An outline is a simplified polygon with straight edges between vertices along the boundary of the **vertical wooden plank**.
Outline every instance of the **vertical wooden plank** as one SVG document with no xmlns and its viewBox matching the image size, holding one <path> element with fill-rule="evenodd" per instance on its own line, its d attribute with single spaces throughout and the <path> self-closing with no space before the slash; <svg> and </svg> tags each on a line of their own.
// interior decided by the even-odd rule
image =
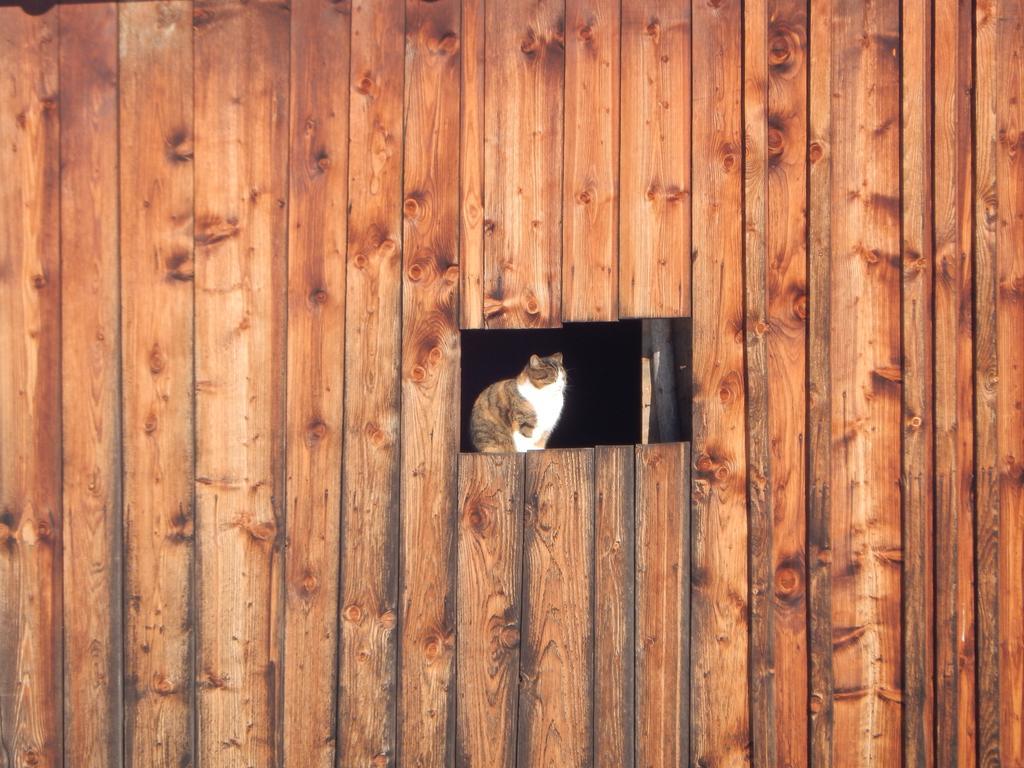
<svg viewBox="0 0 1024 768">
<path fill-rule="evenodd" d="M 999 592 L 1004 597 L 999 604 L 1000 753 L 1003 766 L 1024 766 L 1024 572 L 1024 344 L 1020 338 L 1024 324 L 1024 0 L 998 0 L 996 79 L 997 96 L 996 111 L 997 276 L 997 429 L 1000 524 L 999 553 Z"/>
<path fill-rule="evenodd" d="M 61 202 L 62 324 L 63 499 L 65 752 L 71 764 L 114 766 L 121 765 L 121 658 L 121 524 L 119 271 L 118 262 L 118 103 L 117 98 L 118 42 L 117 7 L 112 3 L 62 6 L 60 13 Z"/>
<path fill-rule="evenodd" d="M 515 765 L 518 703 L 522 555 L 523 457 L 519 454 L 463 454 L 459 456 L 458 502 L 459 508 L 458 559 L 458 670 L 457 681 L 458 713 L 456 765 L 461 767 L 510 768 Z"/>
<path fill-rule="evenodd" d="M 594 458 L 592 449 L 528 452 L 525 462 L 525 503 L 522 590 L 522 647 L 519 701 L 517 765 L 523 766 L 546 765 L 590 765 L 593 759 L 593 666 Z"/>
<path fill-rule="evenodd" d="M 634 451 L 629 446 L 595 447 L 594 657 L 594 763 L 597 768 L 617 768 L 632 764 L 635 753 L 635 721 L 634 717 L 635 673 L 634 657 L 635 651 L 635 584 Z M 684 556 L 688 558 L 688 548 L 684 548 Z"/>
<path fill-rule="evenodd" d="M 620 8 L 619 0 L 566 0 L 565 102 L 565 143 L 563 199 L 562 319 L 566 321 L 608 321 L 617 319 L 618 253 L 618 223 Z"/>
<path fill-rule="evenodd" d="M 279 536 L 283 494 L 284 392 L 287 213 L 288 82 L 289 12 L 277 0 L 202 0 L 195 5 L 195 65 L 197 73 L 195 97 L 196 319 L 196 485 L 198 528 L 198 762 L 222 762 L 228 749 L 232 761 L 263 766 L 274 761 L 278 740 L 280 571 Z M 248 61 L 238 51 L 259 51 Z"/>
<path fill-rule="evenodd" d="M 342 576 L 338 735 L 338 765 L 395 764 L 396 724 L 396 636 L 398 589 L 400 382 L 402 155 L 405 4 L 356 0 L 352 7 L 352 33 L 349 150 L 349 229 L 348 233 L 345 362 L 346 371 L 342 527 Z"/>
<path fill-rule="evenodd" d="M 753 762 L 758 765 L 807 765 L 808 757 L 806 713 L 808 690 L 806 567 L 805 398 L 807 291 L 806 254 L 806 179 L 808 22 L 806 4 L 789 0 L 772 0 L 745 5 L 745 118 L 748 125 L 745 162 L 748 421 L 752 625 L 751 630 Z"/>
<path fill-rule="evenodd" d="M 287 470 L 287 552 L 285 560 L 283 734 L 283 750 L 289 764 L 327 768 L 335 763 L 339 540 L 341 492 L 343 368 L 345 297 L 345 254 L 347 238 L 348 89 L 351 4 L 316 0 L 300 0 L 292 4 L 291 39 L 289 200 L 288 215 Z"/>
<path fill-rule="evenodd" d="M 565 0 L 512 0 L 486 3 L 486 27 L 484 133 L 484 323 L 489 327 L 556 327 L 561 323 L 560 292 L 562 233 L 562 177 L 563 141 L 564 25 Z"/>
<path fill-rule="evenodd" d="M 932 1 L 916 0 L 902 4 L 902 170 L 903 186 L 902 205 L 901 284 L 903 355 L 901 490 L 902 494 L 903 580 L 902 586 L 904 671 L 902 704 L 904 765 L 920 768 L 934 763 L 933 685 L 935 629 L 932 623 L 932 568 L 933 462 L 933 429 L 942 434 L 941 399 L 935 401 L 937 423 L 933 424 L 931 410 L 933 362 L 940 387 L 943 360 L 941 335 L 932 343 L 933 272 L 932 139 Z M 946 97 L 942 93 L 936 101 L 936 127 Z M 944 594 L 941 582 L 938 596 L 940 610 Z M 938 316 L 941 292 L 935 298 L 935 309 Z"/>
<path fill-rule="evenodd" d="M 938 2 L 934 10 L 934 195 L 935 249 L 934 298 L 935 520 L 934 533 L 936 678 L 934 682 L 935 732 L 934 763 L 943 766 L 975 765 L 975 671 L 973 449 L 974 429 L 973 408 L 972 235 L 973 220 L 972 133 L 972 7 L 968 3 Z M 914 701 L 908 684 L 904 704 L 906 729 L 917 725 L 909 708 Z M 930 764 L 932 755 L 926 752 L 924 761 L 915 760 L 907 733 L 907 763 Z M 930 314 L 926 305 L 917 309 L 917 317 L 904 320 L 919 325 Z M 912 655 L 918 652 L 908 643 L 906 660 L 907 670 L 919 663 Z M 904 414 L 904 424 L 918 414 L 926 423 L 928 414 L 915 411 Z M 905 372 L 906 400 L 913 382 Z M 908 21 L 904 21 L 905 46 L 910 42 Z M 918 214 L 905 204 L 905 215 Z M 931 277 L 926 265 L 920 271 Z M 910 629 L 910 616 L 904 623 Z"/>
<path fill-rule="evenodd" d="M 406 11 L 406 54 L 402 335 L 401 572 L 399 739 L 399 761 L 406 765 L 452 765 L 454 757 L 455 586 L 457 465 L 459 412 L 459 344 L 457 306 L 458 270 L 459 180 L 451 171 L 459 162 L 460 57 L 459 52 L 460 0 L 444 0 L 431 4 L 408 0 Z"/>
<path fill-rule="evenodd" d="M 0 759 L 10 766 L 62 764 L 61 529 L 61 289 L 59 208 L 58 10 L 32 16 L 17 5 L 0 8 L 0 179 L 0 308 L 0 480 L 0 664 Z"/>
<path fill-rule="evenodd" d="M 899 476 L 901 417 L 900 265 L 900 223 L 899 4 L 889 1 L 867 6 L 858 2 L 842 2 L 835 6 L 833 20 L 835 85 L 845 96 L 835 101 L 832 128 L 832 161 L 831 370 L 833 462 L 831 473 L 833 671 L 835 682 L 833 751 L 837 758 L 865 764 L 897 765 L 901 755 L 901 538 Z"/>
<path fill-rule="evenodd" d="M 460 164 L 460 238 L 459 242 L 460 288 L 460 328 L 481 328 L 483 323 L 484 236 L 483 205 L 484 181 L 484 74 L 486 37 L 484 0 L 462 0 L 461 15 Z"/>
<path fill-rule="evenodd" d="M 690 689 L 689 666 L 690 586 L 689 473 L 687 449 L 683 443 L 666 443 L 636 447 L 636 689 L 636 764 L 638 768 L 695 764 L 690 758 Z"/>
<path fill-rule="evenodd" d="M 831 298 L 832 201 L 831 197 L 832 151 L 831 139 L 833 78 L 832 51 L 832 3 L 827 0 L 809 0 L 809 32 L 811 56 L 809 60 L 808 159 L 808 336 L 807 359 L 808 492 L 807 521 L 808 557 L 808 610 L 810 653 L 809 675 L 810 697 L 809 763 L 817 768 L 829 768 L 832 764 L 832 742 L 834 723 L 834 677 L 832 667 L 832 559 L 830 470 L 831 466 Z"/>
<path fill-rule="evenodd" d="M 698 3 L 693 6 L 693 156 L 702 158 L 693 175 L 693 208 L 704 220 L 693 236 L 693 281 L 702 287 L 693 308 L 695 328 L 693 355 L 693 571 L 692 626 L 691 761 L 731 767 L 746 762 L 750 733 L 748 702 L 748 660 L 747 549 L 744 339 L 741 77 L 741 10 L 739 0 L 725 0 L 712 4 Z"/>
<path fill-rule="evenodd" d="M 997 52 L 1001 53 L 997 38 L 997 0 L 988 0 L 974 5 L 975 98 L 974 103 L 974 243 L 975 251 L 974 292 L 974 373 L 975 407 L 974 413 L 975 487 L 977 510 L 977 560 L 978 683 L 979 695 L 977 708 L 978 728 L 978 763 L 981 768 L 1000 767 L 1000 702 L 1001 696 L 999 630 L 1001 594 L 998 580 L 1000 549 L 1000 521 L 997 430 L 998 416 L 997 295 L 997 232 L 998 210 L 996 164 L 996 97 L 1005 85 L 998 82 Z"/>
<path fill-rule="evenodd" d="M 664 317 L 690 314 L 690 264 L 691 104 L 690 1 L 650 0 L 646 2 L 624 2 L 622 6 L 621 80 L 622 108 L 620 180 L 620 266 L 618 296 L 620 317 Z"/>
<path fill-rule="evenodd" d="M 193 604 L 194 514 L 193 98 L 192 1 L 176 0 L 165 3 L 119 3 L 119 128 L 121 297 L 125 594 L 125 763 L 131 766 L 183 766 L 194 762 L 194 611 Z"/>
</svg>

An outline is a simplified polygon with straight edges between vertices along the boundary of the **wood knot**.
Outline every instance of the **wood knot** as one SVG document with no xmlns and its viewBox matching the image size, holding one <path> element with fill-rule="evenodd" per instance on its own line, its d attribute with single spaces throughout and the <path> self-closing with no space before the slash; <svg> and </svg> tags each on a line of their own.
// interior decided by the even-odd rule
<svg viewBox="0 0 1024 768">
<path fill-rule="evenodd" d="M 583 189 L 577 193 L 575 198 L 578 204 L 585 205 L 589 205 L 593 200 L 593 196 L 590 189 Z"/>
<path fill-rule="evenodd" d="M 415 383 L 422 383 L 426 378 L 426 370 L 422 365 L 416 364 L 410 369 L 410 379 Z"/>
<path fill-rule="evenodd" d="M 491 520 L 491 516 L 489 507 L 481 501 L 477 500 L 468 505 L 466 513 L 464 517 L 466 526 L 478 535 L 482 535 L 486 533 L 489 527 Z"/>
<path fill-rule="evenodd" d="M 810 143 L 809 148 L 809 159 L 811 163 L 816 163 L 824 156 L 824 150 L 820 142 L 815 141 Z"/>
<path fill-rule="evenodd" d="M 668 203 L 672 204 L 681 202 L 685 200 L 687 196 L 686 191 L 677 186 L 671 186 L 666 189 L 665 199 Z"/>
<path fill-rule="evenodd" d="M 352 624 L 361 625 L 364 617 L 364 613 L 362 609 L 358 604 L 352 603 L 345 607 L 343 614 L 345 620 Z"/>
<path fill-rule="evenodd" d="M 370 422 L 366 424 L 365 433 L 367 437 L 374 446 L 381 447 L 387 443 L 387 436 L 380 426 L 374 422 Z"/>
<path fill-rule="evenodd" d="M 907 424 L 910 429 L 915 431 L 921 427 L 923 422 L 920 416 L 912 416 L 907 422 Z"/>
<path fill-rule="evenodd" d="M 593 30 L 592 26 L 588 24 L 584 24 L 579 27 L 577 31 L 577 35 L 578 39 L 584 42 L 590 42 L 593 38 Z"/>
<path fill-rule="evenodd" d="M 300 583 L 300 592 L 304 598 L 309 598 L 315 595 L 319 590 L 319 581 L 313 573 L 307 570 L 304 575 Z"/>
<path fill-rule="evenodd" d="M 778 30 L 769 41 L 769 66 L 778 68 L 784 66 L 792 59 L 793 53 L 791 34 L 786 30 Z"/>
<path fill-rule="evenodd" d="M 403 203 L 403 212 L 406 217 L 410 219 L 415 220 L 419 218 L 421 213 L 422 207 L 417 199 L 413 196 L 408 196 Z"/>
<path fill-rule="evenodd" d="M 801 321 L 806 321 L 808 315 L 807 304 L 807 297 L 806 293 L 800 292 L 795 296 L 793 303 L 793 314 Z"/>
<path fill-rule="evenodd" d="M 530 57 L 535 56 L 540 47 L 540 42 L 534 30 L 529 29 L 526 35 L 521 42 L 520 49 L 522 53 Z"/>
<path fill-rule="evenodd" d="M 737 156 L 736 148 L 732 143 L 728 143 L 723 146 L 721 160 L 723 169 L 727 173 L 732 172 L 737 165 L 736 154 Z"/>
<path fill-rule="evenodd" d="M 164 696 L 168 696 L 174 693 L 176 689 L 174 685 L 163 673 L 158 672 L 153 675 L 152 689 L 157 695 Z"/>
<path fill-rule="evenodd" d="M 394 256 L 397 252 L 398 248 L 395 240 L 391 238 L 386 238 L 379 244 L 379 251 L 384 258 L 388 258 Z"/>
<path fill-rule="evenodd" d="M 357 82 L 354 89 L 360 94 L 365 96 L 369 96 L 373 90 L 374 86 L 373 80 L 368 74 L 364 74 Z"/>
<path fill-rule="evenodd" d="M 424 270 L 422 266 L 418 263 L 412 263 L 407 270 L 407 277 L 412 282 L 418 282 L 422 279 Z"/>
<path fill-rule="evenodd" d="M 428 45 L 429 50 L 433 53 L 443 55 L 448 55 L 452 54 L 458 49 L 459 45 L 458 35 L 453 31 L 448 31 Z"/>
<path fill-rule="evenodd" d="M 328 292 L 322 288 L 317 288 L 310 292 L 308 299 L 311 306 L 324 305 L 328 299 Z"/>
<path fill-rule="evenodd" d="M 494 233 L 496 226 L 494 220 L 485 218 L 483 222 L 483 231 L 485 235 L 491 235 Z"/>
<path fill-rule="evenodd" d="M 355 255 L 353 259 L 353 263 L 354 267 L 361 270 L 365 268 L 368 262 L 366 255 L 361 252 Z"/>
<path fill-rule="evenodd" d="M 776 158 L 782 155 L 784 147 L 785 140 L 783 131 L 775 127 L 771 127 L 767 133 L 767 147 L 769 158 Z"/>
<path fill-rule="evenodd" d="M 774 582 L 776 598 L 784 602 L 791 603 L 798 602 L 804 591 L 804 573 L 803 562 L 801 558 L 794 558 L 783 561 L 776 570 Z"/>
<path fill-rule="evenodd" d="M 187 130 L 183 128 L 178 128 L 165 138 L 166 150 L 166 158 L 173 164 L 177 164 L 190 162 L 193 158 L 194 153 L 192 141 Z"/>
<path fill-rule="evenodd" d="M 455 264 L 452 264 L 447 266 L 444 272 L 444 279 L 448 284 L 453 285 L 458 281 L 459 275 L 459 266 Z"/>
<path fill-rule="evenodd" d="M 155 343 L 150 351 L 149 358 L 149 368 L 152 374 L 159 374 L 164 370 L 166 363 L 166 359 L 158 343 Z"/>
<path fill-rule="evenodd" d="M 644 32 L 651 38 L 656 45 L 659 42 L 661 34 L 661 25 L 657 19 L 652 19 L 647 25 Z"/>
<path fill-rule="evenodd" d="M 510 650 L 514 649 L 519 645 L 520 639 L 520 633 L 518 629 L 515 625 L 507 625 L 502 628 L 498 634 L 498 643 L 500 647 L 506 650 Z"/>
<path fill-rule="evenodd" d="M 193 12 L 193 26 L 195 29 L 199 29 L 211 23 L 214 18 L 213 12 L 208 8 L 195 8 Z"/>
<path fill-rule="evenodd" d="M 326 435 L 328 431 L 327 425 L 321 420 L 315 420 L 310 422 L 307 426 L 305 439 L 306 445 L 310 447 L 320 442 Z"/>
<path fill-rule="evenodd" d="M 48 285 L 48 279 L 44 273 L 38 273 L 32 276 L 31 281 L 33 288 L 37 290 L 42 290 Z"/>
<path fill-rule="evenodd" d="M 146 418 L 143 426 L 145 434 L 154 434 L 158 427 L 158 421 L 157 417 L 154 413 L 150 412 Z"/>
<path fill-rule="evenodd" d="M 388 610 L 380 614 L 378 622 L 381 627 L 386 630 L 392 630 L 396 625 L 396 613 L 392 610 Z"/>
<path fill-rule="evenodd" d="M 443 351 L 440 346 L 432 346 L 428 353 L 428 360 L 431 364 L 435 365 L 439 363 L 443 355 Z"/>
<path fill-rule="evenodd" d="M 528 315 L 535 316 L 540 313 L 540 307 L 539 303 L 535 297 L 530 296 L 525 303 L 525 310 Z"/>
<path fill-rule="evenodd" d="M 194 266 L 191 252 L 184 250 L 172 252 L 165 261 L 165 266 L 167 270 L 167 279 L 171 281 L 186 282 L 193 280 L 194 276 Z"/>
<path fill-rule="evenodd" d="M 329 155 L 325 150 L 321 149 L 315 156 L 314 161 L 316 169 L 320 172 L 326 172 L 331 165 L 331 161 Z"/>
</svg>

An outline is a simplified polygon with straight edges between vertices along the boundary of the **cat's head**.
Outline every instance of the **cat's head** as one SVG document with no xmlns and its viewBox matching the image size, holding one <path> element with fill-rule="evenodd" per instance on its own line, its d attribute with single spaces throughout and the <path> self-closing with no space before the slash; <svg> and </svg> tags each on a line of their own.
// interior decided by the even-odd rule
<svg viewBox="0 0 1024 768">
<path fill-rule="evenodd" d="M 566 375 L 563 363 L 563 357 L 561 353 L 557 353 L 544 357 L 536 355 L 531 355 L 530 359 L 523 371 L 522 376 L 536 387 L 541 388 L 553 385 L 564 387 L 566 380 Z"/>
</svg>

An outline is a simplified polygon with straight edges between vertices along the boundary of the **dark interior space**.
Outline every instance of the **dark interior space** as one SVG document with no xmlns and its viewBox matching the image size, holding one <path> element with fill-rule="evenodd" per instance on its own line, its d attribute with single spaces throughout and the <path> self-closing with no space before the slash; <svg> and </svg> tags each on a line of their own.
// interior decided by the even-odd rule
<svg viewBox="0 0 1024 768">
<path fill-rule="evenodd" d="M 461 450 L 472 451 L 468 427 L 472 406 L 480 392 L 493 382 L 518 375 L 527 363 L 531 354 L 547 355 L 562 351 L 568 378 L 565 403 L 560 421 L 548 444 L 548 448 L 560 448 L 634 444 L 641 442 L 641 381 L 642 325 L 639 319 L 615 322 L 566 324 L 563 328 L 527 330 L 467 330 L 462 332 L 461 379 Z"/>
</svg>

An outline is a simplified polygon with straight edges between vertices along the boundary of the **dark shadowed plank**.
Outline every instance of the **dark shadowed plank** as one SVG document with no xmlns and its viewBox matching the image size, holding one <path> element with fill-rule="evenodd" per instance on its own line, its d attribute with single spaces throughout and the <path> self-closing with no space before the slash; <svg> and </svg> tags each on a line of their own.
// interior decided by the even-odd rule
<svg viewBox="0 0 1024 768">
<path fill-rule="evenodd" d="M 997 245 L 996 249 L 997 407 L 997 465 L 999 493 L 999 592 L 1002 597 L 999 606 L 1000 755 L 1003 766 L 1024 766 L 1024 572 L 1024 346 L 1021 331 L 1024 326 L 1024 0 L 999 0 L 996 56 L 996 175 Z"/>
<path fill-rule="evenodd" d="M 624 1 L 622 8 L 622 47 L 621 56 L 622 132 L 621 139 L 619 316 L 662 317 L 690 314 L 690 207 L 691 120 L 690 3 L 671 0 Z M 695 82 L 695 88 L 711 86 Z"/>
<path fill-rule="evenodd" d="M 690 655 L 690 578 L 689 457 L 687 447 L 682 442 L 636 446 L 635 512 L 636 516 L 636 767 L 641 768 L 690 764 Z"/>
<path fill-rule="evenodd" d="M 61 160 L 62 359 L 64 563 L 64 672 L 65 750 L 69 764 L 118 767 L 122 757 L 121 584 L 120 331 L 118 247 L 118 94 L 118 28 L 116 3 L 62 6 L 61 10 Z"/>
<path fill-rule="evenodd" d="M 461 767 L 510 768 L 515 765 L 518 702 L 523 512 L 523 457 L 518 454 L 487 455 L 463 454 L 459 456 L 458 505 L 458 598 L 457 753 L 456 764 Z"/>
<path fill-rule="evenodd" d="M 592 449 L 529 452 L 526 457 L 522 589 L 522 649 L 519 698 L 517 763 L 521 766 L 553 765 L 590 765 L 593 758 L 593 645 L 594 457 Z"/>
<path fill-rule="evenodd" d="M 430 4 L 408 0 L 406 6 L 406 52 L 402 338 L 402 436 L 400 659 L 401 678 L 398 717 L 400 764 L 413 766 L 452 765 L 455 745 L 455 546 L 458 432 L 459 420 L 459 351 L 457 293 L 458 286 L 459 178 L 452 170 L 459 162 L 460 58 L 459 54 L 460 0 L 443 0 Z"/>
<path fill-rule="evenodd" d="M 931 681 L 932 668 L 925 668 L 925 698 L 934 685 L 935 765 L 954 767 L 974 765 L 976 752 L 975 639 L 973 448 L 974 433 L 973 404 L 972 240 L 973 204 L 971 85 L 972 81 L 972 9 L 969 3 L 938 2 L 935 6 L 934 88 L 934 338 L 935 523 L 934 527 L 935 611 L 935 681 Z M 928 752 L 914 761 L 910 729 L 915 725 L 909 675 L 904 700 L 907 764 L 930 765 Z M 927 307 L 918 307 L 918 317 L 904 319 L 919 324 L 930 314 Z M 909 641 L 906 658 L 907 670 L 918 664 Z M 927 423 L 927 413 L 907 412 L 903 424 L 918 414 Z M 905 48 L 910 41 L 911 27 L 904 21 Z M 913 382 L 905 371 L 906 400 Z M 927 265 L 932 259 L 922 259 L 921 273 L 928 273 Z M 918 63 L 928 73 L 932 68 L 927 60 Z M 911 615 L 905 610 L 905 626 L 909 632 Z M 905 360 L 910 351 L 904 330 Z"/>
<path fill-rule="evenodd" d="M 196 467 L 198 587 L 198 755 L 200 765 L 230 760 L 247 766 L 273 763 L 279 741 L 281 571 L 279 538 L 283 522 L 286 264 L 287 216 L 289 12 L 275 0 L 204 2 L 195 3 L 195 69 L 204 76 L 195 78 L 196 346 Z M 251 58 L 238 56 L 240 50 L 260 52 Z"/>
<path fill-rule="evenodd" d="M 618 768 L 632 763 L 635 748 L 634 687 L 635 588 L 634 451 L 630 446 L 595 447 L 594 647 L 594 764 L 600 768 Z"/>
<path fill-rule="evenodd" d="M 901 445 L 900 232 L 900 136 L 899 3 L 888 0 L 869 6 L 854 1 L 837 3 L 832 20 L 834 83 L 848 97 L 836 100 L 832 116 L 831 387 L 833 461 L 829 475 L 831 488 L 833 667 L 835 686 L 833 750 L 837 760 L 866 765 L 897 765 L 901 754 L 902 629 L 901 624 L 901 529 L 899 475 Z"/>
<path fill-rule="evenodd" d="M 563 183 L 562 320 L 567 321 L 617 320 L 618 264 L 618 239 L 619 37 L 620 9 L 618 0 L 566 0 L 565 105 L 565 149 Z"/>
<path fill-rule="evenodd" d="M 561 324 L 560 291 L 562 228 L 563 87 L 564 67 L 564 0 L 510 0 L 486 3 L 486 22 L 484 133 L 484 321 L 488 327 L 547 327 Z"/>
<path fill-rule="evenodd" d="M 832 764 L 831 744 L 834 724 L 831 599 L 832 585 L 831 490 L 829 476 L 831 464 L 831 297 L 831 196 L 832 150 L 831 140 L 833 71 L 831 30 L 832 8 L 828 0 L 810 0 L 809 39 L 813 56 L 809 59 L 808 176 L 808 369 L 807 415 L 808 437 L 808 495 L 807 518 L 808 559 L 809 676 L 810 698 L 809 763 L 817 768 L 829 768 Z"/>
<path fill-rule="evenodd" d="M 125 597 L 125 763 L 134 767 L 191 765 L 194 760 L 193 571 L 194 548 L 193 455 L 193 109 L 192 2 L 119 4 L 120 68 L 120 217 Z"/>
<path fill-rule="evenodd" d="M 31 17 L 18 6 L 0 7 L 0 166 L 0 326 L 0 625 L 0 761 L 8 768 L 33 765 L 57 766 L 62 763 L 61 582 L 61 296 L 59 178 L 60 139 L 58 97 L 58 9 Z"/>
<path fill-rule="evenodd" d="M 903 4 L 902 75 L 902 172 L 903 176 L 901 277 L 903 353 L 902 447 L 901 468 L 903 558 L 903 650 L 906 661 L 903 674 L 903 748 L 905 765 L 920 768 L 933 764 L 933 650 L 934 645 L 931 535 L 933 508 L 933 429 L 943 430 L 942 423 L 934 424 L 931 409 L 933 363 L 943 364 L 941 333 L 936 340 L 937 352 L 933 353 L 932 316 L 933 257 L 931 181 L 932 140 L 931 136 L 932 76 L 931 3 L 927 0 L 911 0 Z M 940 399 L 935 404 L 937 418 L 945 404 Z M 936 104 L 940 110 L 947 99 L 943 95 Z M 941 588 L 938 597 L 941 605 L 944 593 Z M 936 372 L 940 385 L 943 372 Z M 937 535 L 945 535 L 940 524 Z"/>
<path fill-rule="evenodd" d="M 340 666 L 339 671 L 338 766 L 395 765 L 396 731 L 396 637 L 398 589 L 400 382 L 402 151 L 405 4 L 356 0 L 352 6 L 352 29 L 349 149 L 349 196 L 345 362 L 346 373 L 343 484 Z"/>
<path fill-rule="evenodd" d="M 348 100 L 350 5 L 322 0 L 299 0 L 292 4 L 291 45 L 288 264 L 287 438 L 286 481 L 288 544 L 285 561 L 283 732 L 283 749 L 289 763 L 314 768 L 330 768 L 335 762 L 338 589 L 343 377 L 348 137 Z"/>
<path fill-rule="evenodd" d="M 693 569 L 692 620 L 691 761 L 723 766 L 742 765 L 748 758 L 750 727 L 748 700 L 748 613 L 745 412 L 743 258 L 743 164 L 741 103 L 741 9 L 739 0 L 724 0 L 712 4 L 696 3 L 693 8 L 693 157 L 702 159 L 693 173 L 693 210 L 702 217 L 702 224 L 693 231 L 693 281 L 702 288 L 694 297 L 693 396 L 693 516 L 692 547 Z"/>
<path fill-rule="evenodd" d="M 976 562 L 977 586 L 978 690 L 984 693 L 978 697 L 978 765 L 982 768 L 996 768 L 1001 765 L 999 751 L 1000 733 L 999 620 L 1001 597 L 998 581 L 1000 508 L 997 468 L 998 371 L 996 314 L 997 308 L 996 285 L 997 276 L 996 97 L 1003 87 L 997 80 L 997 0 L 975 3 L 974 27 L 975 77 L 974 119 L 976 134 L 974 141 L 974 364 L 975 409 L 974 414 L 975 485 L 977 524 Z"/>
<path fill-rule="evenodd" d="M 484 0 L 461 0 L 461 34 L 460 57 L 461 64 L 460 169 L 460 226 L 459 259 L 460 271 L 459 328 L 479 328 L 483 326 L 483 285 L 484 263 L 483 216 L 484 173 L 484 68 L 486 39 Z"/>
</svg>

